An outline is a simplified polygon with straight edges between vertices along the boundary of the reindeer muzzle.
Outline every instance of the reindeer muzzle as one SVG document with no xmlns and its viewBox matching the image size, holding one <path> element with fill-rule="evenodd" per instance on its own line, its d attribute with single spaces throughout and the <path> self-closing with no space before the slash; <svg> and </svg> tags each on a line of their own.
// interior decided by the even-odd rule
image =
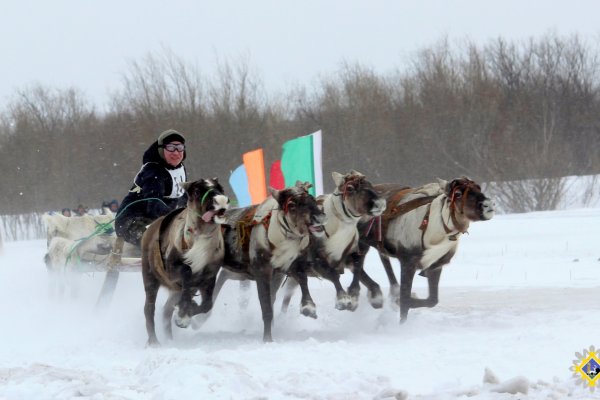
<svg viewBox="0 0 600 400">
<path fill-rule="evenodd" d="M 494 201 L 488 198 L 487 198 L 480 203 L 481 216 L 482 220 L 489 220 L 493 218 L 495 214 L 495 205 Z"/>
</svg>

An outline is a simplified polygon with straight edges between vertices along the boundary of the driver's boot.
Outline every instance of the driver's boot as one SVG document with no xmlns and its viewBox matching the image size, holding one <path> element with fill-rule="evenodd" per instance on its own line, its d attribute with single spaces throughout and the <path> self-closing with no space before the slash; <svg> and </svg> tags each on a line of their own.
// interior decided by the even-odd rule
<svg viewBox="0 0 600 400">
<path fill-rule="evenodd" d="M 120 264 L 123 250 L 124 243 L 124 239 L 120 237 L 117 237 L 113 245 L 111 253 L 107 264 L 109 268 L 113 267 Z"/>
</svg>

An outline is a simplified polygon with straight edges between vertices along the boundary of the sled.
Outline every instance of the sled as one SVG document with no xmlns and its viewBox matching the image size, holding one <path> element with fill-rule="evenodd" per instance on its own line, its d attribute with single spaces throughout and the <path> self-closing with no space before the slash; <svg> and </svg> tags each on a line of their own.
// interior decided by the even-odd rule
<svg viewBox="0 0 600 400">
<path fill-rule="evenodd" d="M 107 261 L 107 262 L 99 264 L 91 263 L 81 269 L 82 272 L 101 272 L 106 271 L 106 275 L 96 303 L 95 308 L 99 311 L 108 307 L 112 299 L 118 282 L 119 274 L 122 272 L 132 272 L 141 273 L 141 258 L 127 257 L 122 257 L 118 263 L 113 265 Z"/>
</svg>

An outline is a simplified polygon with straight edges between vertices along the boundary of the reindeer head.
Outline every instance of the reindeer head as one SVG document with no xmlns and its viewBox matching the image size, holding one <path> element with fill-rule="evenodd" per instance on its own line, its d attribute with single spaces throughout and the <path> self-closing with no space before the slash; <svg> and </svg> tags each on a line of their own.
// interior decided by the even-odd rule
<svg viewBox="0 0 600 400">
<path fill-rule="evenodd" d="M 217 178 L 210 179 L 202 179 L 192 182 L 184 182 L 182 185 L 188 196 L 188 201 L 187 205 L 188 209 L 193 210 L 205 223 L 212 223 L 221 224 L 225 223 L 225 219 L 224 215 L 229 206 L 229 198 L 223 194 L 224 191 Z"/>
<path fill-rule="evenodd" d="M 284 189 L 280 191 L 270 188 L 271 194 L 278 204 L 279 209 L 283 211 L 286 223 L 290 225 L 289 227 L 301 235 L 307 235 L 309 232 L 315 236 L 319 237 L 324 235 L 324 225 L 326 218 L 325 214 L 317 204 L 316 200 L 307 190 L 312 186 L 310 183 L 297 181 L 295 186 Z"/>
<path fill-rule="evenodd" d="M 494 202 L 482 193 L 480 185 L 466 177 L 461 177 L 445 183 L 445 193 L 448 199 L 450 206 L 454 211 L 463 215 L 471 221 L 477 221 L 488 220 L 493 218 L 495 211 L 494 206 Z"/>
<path fill-rule="evenodd" d="M 335 172 L 331 173 L 336 186 L 335 195 L 342 196 L 342 203 L 349 214 L 355 217 L 360 217 L 365 215 L 374 216 L 379 216 L 386 210 L 386 201 L 374 190 L 373 186 L 366 178 L 363 174 L 352 169 L 351 172 L 345 175 Z"/>
</svg>

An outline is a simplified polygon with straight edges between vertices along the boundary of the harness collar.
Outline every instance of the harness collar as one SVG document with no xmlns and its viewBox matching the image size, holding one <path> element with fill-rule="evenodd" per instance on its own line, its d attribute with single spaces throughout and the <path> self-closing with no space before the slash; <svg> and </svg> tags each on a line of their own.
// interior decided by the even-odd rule
<svg viewBox="0 0 600 400">
<path fill-rule="evenodd" d="M 458 240 L 459 235 L 468 232 L 465 226 L 458 223 L 455 215 L 456 209 L 455 207 L 451 207 L 452 201 L 450 201 L 449 208 L 450 218 L 454 226 L 454 229 L 450 228 L 445 222 L 441 214 L 440 216 L 442 225 L 447 236 L 449 241 L 454 241 Z M 421 239 L 422 248 L 425 249 L 424 238 L 426 230 L 429 224 L 429 220 L 431 204 L 429 202 L 426 212 L 419 228 L 422 232 Z M 448 202 L 448 197 L 441 201 Z"/>
<path fill-rule="evenodd" d="M 278 212 L 278 216 L 277 219 L 279 223 L 280 228 L 286 238 L 290 238 L 290 234 L 293 237 L 297 238 L 301 238 L 304 236 L 296 232 L 290 227 L 289 222 L 286 216 L 287 212 L 282 212 L 280 217 Z"/>
<path fill-rule="evenodd" d="M 358 219 L 362 217 L 361 215 L 355 215 L 346 208 L 345 203 L 344 201 L 346 196 L 344 192 L 344 194 L 340 193 L 336 190 L 333 194 L 333 196 L 341 198 L 340 199 L 341 206 L 342 208 L 342 212 L 349 218 L 353 220 Z M 339 215 L 339 211 L 335 205 L 335 201 L 334 203 L 334 211 L 338 211 L 338 217 Z"/>
</svg>

